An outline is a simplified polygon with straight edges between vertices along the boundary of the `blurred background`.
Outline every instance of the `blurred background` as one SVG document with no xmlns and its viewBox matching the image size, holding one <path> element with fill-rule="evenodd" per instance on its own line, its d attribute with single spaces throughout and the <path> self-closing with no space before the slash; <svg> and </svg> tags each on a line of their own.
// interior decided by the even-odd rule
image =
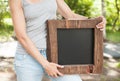
<svg viewBox="0 0 120 81">
<path fill-rule="evenodd" d="M 86 75 L 81 74 L 81 79 L 82 77 L 83 81 L 120 81 L 120 0 L 65 0 L 66 2 L 74 12 L 85 16 L 92 17 L 104 16 L 106 18 L 107 22 L 106 28 L 104 32 L 104 62 L 103 73 L 99 75 L 92 74 Z M 11 18 L 8 4 L 8 0 L 0 0 L 0 81 L 16 81 L 16 77 L 13 66 L 14 57 L 17 43 L 15 36 Z M 46 78 L 44 78 L 43 81 L 50 81 Z M 58 19 L 62 17 L 59 14 L 58 13 Z"/>
</svg>

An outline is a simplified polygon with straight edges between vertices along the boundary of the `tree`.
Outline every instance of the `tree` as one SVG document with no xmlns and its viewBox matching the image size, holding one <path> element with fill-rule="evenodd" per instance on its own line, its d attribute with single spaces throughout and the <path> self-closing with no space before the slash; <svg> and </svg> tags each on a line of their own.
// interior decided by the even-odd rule
<svg viewBox="0 0 120 81">
<path fill-rule="evenodd" d="M 6 0 L 0 0 L 0 36 L 4 37 L 8 37 L 11 32 L 12 30 L 13 32 L 13 27 L 8 25 L 8 24 L 4 22 L 4 19 L 10 17 L 10 15 L 8 5 L 8 1 Z"/>
<path fill-rule="evenodd" d="M 113 31 L 115 29 L 118 19 L 119 21 L 120 13 L 120 1 L 119 0 L 115 0 L 115 5 L 117 12 L 116 10 L 116 14 L 117 14 L 115 19 L 113 23 Z"/>
<path fill-rule="evenodd" d="M 107 16 L 106 14 L 107 21 L 107 25 L 108 25 L 110 30 L 115 31 L 119 31 L 120 29 L 120 0 L 105 0 L 106 4 L 106 12 Z"/>
<path fill-rule="evenodd" d="M 72 10 L 76 13 L 86 16 L 90 17 L 91 16 L 91 12 L 93 3 L 93 0 L 65 0 L 66 2 Z"/>
<path fill-rule="evenodd" d="M 101 4 L 102 10 L 101 8 L 102 12 L 102 16 L 106 17 L 106 13 L 105 6 L 105 0 L 101 0 Z M 103 36 L 105 40 L 106 37 L 106 27 L 103 32 Z"/>
</svg>

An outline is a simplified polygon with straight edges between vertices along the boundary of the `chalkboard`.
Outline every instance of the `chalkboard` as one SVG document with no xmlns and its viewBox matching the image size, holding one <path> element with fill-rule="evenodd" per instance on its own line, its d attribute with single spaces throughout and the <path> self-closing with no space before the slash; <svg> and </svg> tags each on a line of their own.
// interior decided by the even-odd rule
<svg viewBox="0 0 120 81">
<path fill-rule="evenodd" d="M 47 23 L 47 57 L 48 61 L 53 62 L 62 65 L 66 66 L 62 69 L 58 68 L 60 72 L 61 72 L 65 74 L 76 74 L 80 73 L 81 74 L 92 73 L 96 74 L 102 73 L 103 61 L 103 36 L 102 32 L 98 29 L 97 30 L 96 25 L 102 21 L 102 19 L 100 18 L 95 18 L 91 19 L 81 20 L 76 19 L 72 20 L 48 20 Z"/>
<path fill-rule="evenodd" d="M 76 64 L 74 65 L 79 64 L 94 64 L 94 29 L 92 28 L 87 28 L 89 29 L 84 28 L 78 29 L 59 29 L 58 27 L 57 32 L 58 48 L 58 64 L 65 65 L 71 65 L 71 64 L 73 65 Z"/>
</svg>

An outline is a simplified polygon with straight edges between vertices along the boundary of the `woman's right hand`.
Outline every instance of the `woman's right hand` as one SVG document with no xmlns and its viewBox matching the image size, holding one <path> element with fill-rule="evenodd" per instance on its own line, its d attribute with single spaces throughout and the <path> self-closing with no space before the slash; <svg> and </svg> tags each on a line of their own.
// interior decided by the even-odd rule
<svg viewBox="0 0 120 81">
<path fill-rule="evenodd" d="M 59 65 L 55 63 L 54 63 L 51 62 L 47 64 L 44 68 L 46 72 L 49 76 L 57 78 L 58 76 L 62 76 L 64 75 L 60 72 L 59 71 L 57 68 L 64 68 L 64 66 L 60 65 Z"/>
</svg>

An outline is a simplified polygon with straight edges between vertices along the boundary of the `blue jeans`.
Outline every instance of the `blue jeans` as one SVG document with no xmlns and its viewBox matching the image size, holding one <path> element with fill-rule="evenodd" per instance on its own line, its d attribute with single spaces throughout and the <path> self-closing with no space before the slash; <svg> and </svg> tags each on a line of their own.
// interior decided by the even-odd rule
<svg viewBox="0 0 120 81">
<path fill-rule="evenodd" d="M 82 81 L 79 75 L 75 74 L 77 75 L 66 75 L 58 77 L 59 78 L 54 78 L 47 75 L 47 73 L 45 73 L 44 69 L 41 65 L 41 64 L 36 61 L 33 57 L 28 54 L 24 54 L 16 53 L 15 55 L 14 66 L 17 77 L 17 81 L 42 81 L 42 79 L 43 75 L 47 76 L 51 81 Z M 45 50 L 40 50 L 40 53 L 46 58 L 47 58 L 46 54 L 46 50 L 44 49 Z"/>
</svg>

